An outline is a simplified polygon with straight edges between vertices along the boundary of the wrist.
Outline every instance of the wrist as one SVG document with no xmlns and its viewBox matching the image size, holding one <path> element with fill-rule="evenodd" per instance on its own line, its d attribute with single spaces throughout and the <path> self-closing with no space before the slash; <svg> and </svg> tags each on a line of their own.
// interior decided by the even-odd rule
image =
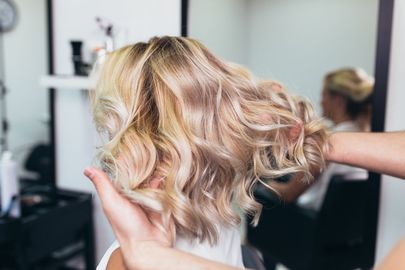
<svg viewBox="0 0 405 270">
<path fill-rule="evenodd" d="M 339 146 L 341 139 L 341 135 L 342 137 L 343 133 L 334 133 L 330 134 L 328 142 L 329 142 L 329 146 L 326 152 L 326 153 L 325 157 L 328 162 L 342 162 L 343 155 L 340 155 L 342 154 L 338 151 L 342 148 Z"/>
<path fill-rule="evenodd" d="M 154 241 L 127 241 L 126 243 L 122 243 L 121 248 L 123 255 L 125 263 L 128 269 L 135 270 L 150 269 L 151 263 L 153 263 L 149 258 L 151 258 L 152 254 L 156 253 L 156 250 L 162 246 L 159 243 Z"/>
</svg>

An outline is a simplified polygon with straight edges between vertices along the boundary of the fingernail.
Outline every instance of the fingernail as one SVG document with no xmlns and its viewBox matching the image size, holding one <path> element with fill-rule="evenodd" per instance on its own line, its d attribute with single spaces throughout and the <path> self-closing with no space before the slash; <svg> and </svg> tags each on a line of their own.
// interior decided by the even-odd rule
<svg viewBox="0 0 405 270">
<path fill-rule="evenodd" d="M 91 177 L 93 174 L 93 172 L 91 168 L 87 167 L 88 168 L 85 168 L 84 172 L 83 172 L 86 177 L 91 178 Z"/>
</svg>

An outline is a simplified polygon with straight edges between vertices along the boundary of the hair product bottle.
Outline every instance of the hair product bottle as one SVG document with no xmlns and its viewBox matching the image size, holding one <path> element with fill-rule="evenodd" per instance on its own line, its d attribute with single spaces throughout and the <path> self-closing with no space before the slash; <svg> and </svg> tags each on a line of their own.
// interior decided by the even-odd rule
<svg viewBox="0 0 405 270">
<path fill-rule="evenodd" d="M 6 213 L 10 216 L 15 217 L 20 217 L 20 205 L 18 196 L 19 192 L 19 185 L 17 173 L 17 164 L 12 158 L 11 152 L 5 151 L 2 156 L 0 163 L 0 174 L 1 196 L 1 211 Z"/>
</svg>

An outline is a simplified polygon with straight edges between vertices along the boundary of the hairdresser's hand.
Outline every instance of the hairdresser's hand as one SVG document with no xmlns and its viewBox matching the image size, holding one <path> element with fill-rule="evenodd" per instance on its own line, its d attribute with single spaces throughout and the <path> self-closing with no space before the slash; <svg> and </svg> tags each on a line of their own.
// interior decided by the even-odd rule
<svg viewBox="0 0 405 270">
<path fill-rule="evenodd" d="M 134 260 L 133 252 L 140 244 L 157 245 L 162 247 L 171 245 L 169 236 L 154 226 L 152 222 L 161 222 L 160 215 L 147 213 L 138 205 L 129 201 L 118 192 L 106 174 L 102 170 L 90 167 L 85 169 L 84 174 L 91 180 L 95 187 L 100 198 L 104 212 L 108 219 L 111 225 L 119 243 L 120 243 L 125 262 L 130 269 L 135 268 L 136 262 Z"/>
</svg>

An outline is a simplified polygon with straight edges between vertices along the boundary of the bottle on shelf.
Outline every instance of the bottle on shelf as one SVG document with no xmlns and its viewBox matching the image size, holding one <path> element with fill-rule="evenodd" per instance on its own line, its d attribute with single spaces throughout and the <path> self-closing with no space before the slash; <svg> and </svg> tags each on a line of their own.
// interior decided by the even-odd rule
<svg viewBox="0 0 405 270">
<path fill-rule="evenodd" d="M 1 211 L 4 215 L 5 212 L 8 216 L 15 217 L 19 217 L 21 213 L 20 210 L 20 205 L 18 196 L 19 194 L 19 182 L 17 172 L 17 162 L 12 159 L 12 155 L 10 151 L 5 151 L 2 155 L 0 162 L 0 175 L 1 197 Z"/>
</svg>

